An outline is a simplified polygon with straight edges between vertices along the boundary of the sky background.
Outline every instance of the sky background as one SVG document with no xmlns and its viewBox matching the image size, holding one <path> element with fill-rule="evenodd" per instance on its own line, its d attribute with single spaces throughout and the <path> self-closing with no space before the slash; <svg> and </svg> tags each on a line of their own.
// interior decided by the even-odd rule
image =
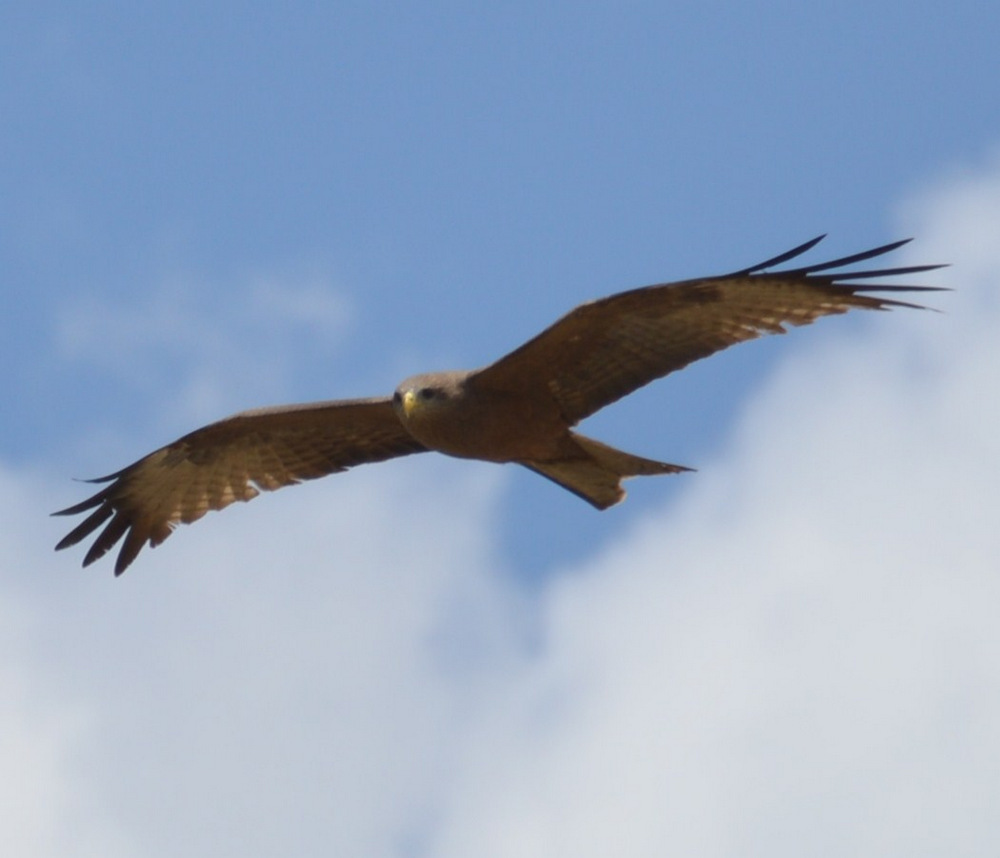
<svg viewBox="0 0 1000 858">
<path fill-rule="evenodd" d="M 7 3 L 0 10 L 0 391 L 6 404 L 0 435 L 0 828 L 16 856 L 507 856 L 983 855 L 1000 849 L 1000 535 L 1000 66 L 997 4 L 783 3 L 369 4 Z M 639 285 L 741 269 L 823 232 L 830 236 L 809 258 L 834 257 L 914 234 L 899 263 L 952 262 L 924 281 L 956 290 L 928 299 L 941 313 L 856 314 L 737 348 L 654 385 L 587 422 L 586 433 L 639 454 L 697 467 L 697 474 L 630 482 L 629 501 L 603 514 L 527 471 L 426 456 L 363 469 L 261 498 L 181 530 L 115 581 L 108 560 L 80 572 L 83 551 L 51 552 L 69 523 L 47 515 L 86 496 L 72 480 L 108 473 L 201 424 L 258 404 L 385 394 L 412 372 L 487 364 L 584 300 Z"/>
</svg>

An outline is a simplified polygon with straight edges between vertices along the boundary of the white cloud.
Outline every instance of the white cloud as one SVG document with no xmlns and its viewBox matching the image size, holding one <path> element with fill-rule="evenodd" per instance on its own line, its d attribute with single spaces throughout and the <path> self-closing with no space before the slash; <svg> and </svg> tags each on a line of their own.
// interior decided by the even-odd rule
<svg viewBox="0 0 1000 858">
<path fill-rule="evenodd" d="M 1000 841 L 1000 679 L 1000 628 L 994 618 L 1000 599 L 1000 541 L 995 522 L 1000 505 L 1000 385 L 997 297 L 1000 293 L 1000 247 L 972 245 L 975 276 L 965 269 L 962 241 L 949 254 L 947 235 L 1000 235 L 999 171 L 927 196 L 919 209 L 919 252 L 951 255 L 958 294 L 930 298 L 949 313 L 871 318 L 864 331 L 797 354 L 752 405 L 728 455 L 700 473 L 694 488 L 669 516 L 647 520 L 584 571 L 564 576 L 548 595 L 544 655 L 505 690 L 505 708 L 476 735 L 436 856 L 741 855 L 991 855 Z"/>
<path fill-rule="evenodd" d="M 305 267 L 276 274 L 262 273 L 245 277 L 226 288 L 175 278 L 114 304 L 88 296 L 66 305 L 56 322 L 54 335 L 57 352 L 70 361 L 94 366 L 128 386 L 145 392 L 154 387 L 169 389 L 169 413 L 183 425 L 219 418 L 220 412 L 254 402 L 260 395 L 287 389 L 297 357 L 319 354 L 328 360 L 331 347 L 342 341 L 354 311 L 345 297 L 334 291 L 328 275 Z"/>
<path fill-rule="evenodd" d="M 481 685 L 517 653 L 510 634 L 513 596 L 504 593 L 486 534 L 499 471 L 457 468 L 451 486 L 426 487 L 436 470 L 419 461 L 405 461 L 270 495 L 211 518 L 211 527 L 184 528 L 161 548 L 143 554 L 143 565 L 116 582 L 105 564 L 80 573 L 77 557 L 51 554 L 52 539 L 66 522 L 37 522 L 37 511 L 54 505 L 25 488 L 32 481 L 5 473 L 2 494 L 12 527 L 3 534 L 3 551 L 13 562 L 1 577 L 0 608 L 24 620 L 0 655 L 0 676 L 27 674 L 30 681 L 6 685 L 11 710 L 1 714 L 0 764 L 25 810 L 0 825 L 20 831 L 18 855 L 326 855 L 329 847 L 349 854 L 392 855 L 400 843 L 422 839 L 446 785 L 451 730 L 474 710 Z M 88 845 L 99 839 L 131 844 L 125 852 L 91 851 Z M 76 839 L 48 842 L 49 831 L 75 830 Z M 444 520 L 451 523 L 447 537 L 432 538 Z"/>
<path fill-rule="evenodd" d="M 23 785 L 17 810 L 0 828 L 16 832 L 17 855 L 366 855 L 489 856 L 690 855 L 992 855 L 1000 838 L 1000 629 L 993 618 L 1000 598 L 998 511 L 1000 323 L 1000 167 L 937 187 L 907 209 L 919 238 L 915 259 L 955 261 L 945 279 L 959 291 L 928 299 L 947 313 L 871 315 L 863 328 L 799 348 L 748 410 L 726 455 L 700 471 L 679 503 L 637 523 L 602 554 L 529 596 L 506 583 L 490 535 L 502 470 L 417 457 L 268 496 L 185 529 L 115 582 L 106 564 L 79 573 L 72 557 L 49 552 L 65 522 L 38 522 L 40 477 L 0 471 L 5 567 L 0 583 L 0 617 L 18 620 L 3 626 L 0 771 Z"/>
</svg>

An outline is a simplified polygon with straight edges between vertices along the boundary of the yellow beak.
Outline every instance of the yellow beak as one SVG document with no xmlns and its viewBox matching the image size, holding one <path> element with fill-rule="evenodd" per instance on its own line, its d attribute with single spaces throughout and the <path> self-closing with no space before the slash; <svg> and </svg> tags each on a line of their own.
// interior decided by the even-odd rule
<svg viewBox="0 0 1000 858">
<path fill-rule="evenodd" d="M 418 405 L 418 400 L 413 390 L 407 390 L 403 395 L 402 402 L 403 410 L 406 416 L 410 417 Z"/>
</svg>

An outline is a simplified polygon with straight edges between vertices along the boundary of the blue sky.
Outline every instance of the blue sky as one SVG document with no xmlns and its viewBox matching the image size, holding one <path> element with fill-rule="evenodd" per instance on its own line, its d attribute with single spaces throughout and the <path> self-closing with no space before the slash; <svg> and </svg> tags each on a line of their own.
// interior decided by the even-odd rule
<svg viewBox="0 0 1000 858">
<path fill-rule="evenodd" d="M 13 5 L 4 13 L 3 194 L 1 250 L 11 309 L 4 319 L 4 395 L 21 404 L 0 437 L 0 451 L 85 477 L 115 469 L 119 457 L 83 456 L 79 444 L 96 431 L 116 435 L 130 460 L 203 421 L 264 402 L 368 395 L 389 389 L 412 371 L 486 364 L 582 300 L 645 283 L 732 270 L 826 231 L 834 255 L 897 236 L 890 207 L 938 171 L 979 158 L 1000 133 L 992 6 L 981 4 L 930 5 L 901 15 L 896 4 L 698 4 L 468 6 L 464 4 L 379 7 L 363 4 L 254 9 L 223 4 L 138 7 L 93 4 Z M 671 381 L 595 421 L 595 430 L 636 451 L 697 466 L 724 437 L 734 411 L 779 346 L 767 343 Z M 519 474 L 498 523 L 519 564 L 539 573 L 577 546 L 580 555 L 615 526 Z M 60 325 L 90 309 L 152 316 L 177 303 L 207 324 L 194 346 L 169 333 L 144 345 L 107 339 L 98 355 L 70 353 L 59 342 Z M 249 324 L 234 313 L 260 281 L 304 281 L 344 307 L 351 323 L 330 333 L 319 326 Z M 242 367 L 237 352 L 224 355 L 226 379 L 195 415 L 175 407 L 192 375 L 220 370 L 205 351 L 210 340 L 242 339 L 259 360 Z M 555 547 L 523 539 L 538 514 L 569 520 Z M 661 483 L 632 493 L 655 501 L 679 488 Z M 260 363 L 283 365 L 271 384 L 260 378 Z"/>
<path fill-rule="evenodd" d="M 587 855 L 622 825 L 637 833 L 632 854 L 802 854 L 802 843 L 828 843 L 828 854 L 911 854 L 915 829 L 894 824 L 879 795 L 971 838 L 963 854 L 990 854 L 998 829 L 933 785 L 997 796 L 982 755 L 999 754 L 996 681 L 1000 642 L 980 606 L 994 603 L 997 544 L 985 512 L 1000 505 L 981 472 L 1000 458 L 995 439 L 997 353 L 988 330 L 998 303 L 1000 9 L 994 4 L 785 3 L 168 5 L 12 3 L 0 10 L 0 262 L 3 284 L 0 464 L 6 566 L 0 594 L 8 699 L 3 770 L 26 772 L 17 827 L 24 854 L 195 855 L 341 852 L 380 855 Z M 51 553 L 66 524 L 46 515 L 83 497 L 70 478 L 106 474 L 199 425 L 248 406 L 386 393 L 411 372 L 486 364 L 584 300 L 637 285 L 738 269 L 826 232 L 817 260 L 916 233 L 907 261 L 956 263 L 932 281 L 958 290 L 933 300 L 940 314 L 847 317 L 733 350 L 650 387 L 591 420 L 588 433 L 633 452 L 700 468 L 697 475 L 631 482 L 628 502 L 602 515 L 534 474 L 425 456 L 278 493 L 184 529 L 115 582 L 106 563 L 79 572 L 80 552 Z M 215 818 L 201 810 L 211 794 L 227 797 Z M 799 811 L 794 831 L 781 823 L 789 802 Z M 897 700 L 930 713 L 907 721 Z"/>
</svg>

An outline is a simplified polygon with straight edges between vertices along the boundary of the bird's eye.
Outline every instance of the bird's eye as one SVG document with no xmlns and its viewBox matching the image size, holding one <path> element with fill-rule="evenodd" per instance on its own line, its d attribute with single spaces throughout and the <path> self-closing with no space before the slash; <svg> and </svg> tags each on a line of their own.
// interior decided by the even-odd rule
<svg viewBox="0 0 1000 858">
<path fill-rule="evenodd" d="M 433 399 L 435 395 L 435 391 L 431 388 L 421 388 L 418 392 L 418 397 L 424 400 Z"/>
<path fill-rule="evenodd" d="M 400 391 L 395 391 L 393 395 L 393 402 L 398 405 L 402 399 Z"/>
</svg>

